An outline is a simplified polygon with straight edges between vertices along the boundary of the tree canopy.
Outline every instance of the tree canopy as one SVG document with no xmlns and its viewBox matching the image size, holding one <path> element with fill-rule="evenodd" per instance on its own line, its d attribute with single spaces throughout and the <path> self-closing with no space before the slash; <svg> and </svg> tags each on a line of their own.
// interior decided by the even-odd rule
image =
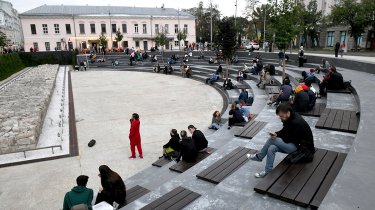
<svg viewBox="0 0 375 210">
<path fill-rule="evenodd" d="M 98 41 L 99 45 L 103 47 L 104 48 L 107 46 L 108 40 L 106 36 L 105 37 L 104 33 L 101 33 L 101 35 L 99 35 Z"/>
<path fill-rule="evenodd" d="M 119 28 L 116 32 L 115 39 L 117 43 L 117 47 L 119 47 L 119 43 L 123 40 L 123 36 Z"/>
<path fill-rule="evenodd" d="M 9 41 L 6 36 L 6 34 L 1 31 L 0 32 L 0 47 L 3 47 L 7 45 Z"/>
</svg>

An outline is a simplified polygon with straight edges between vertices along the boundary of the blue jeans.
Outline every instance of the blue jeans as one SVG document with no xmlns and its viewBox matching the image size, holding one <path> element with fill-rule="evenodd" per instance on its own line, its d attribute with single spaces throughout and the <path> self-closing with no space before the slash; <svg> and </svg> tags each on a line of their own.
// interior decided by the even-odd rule
<svg viewBox="0 0 375 210">
<path fill-rule="evenodd" d="M 218 129 L 222 126 L 216 123 L 212 123 L 210 127 L 212 129 Z"/>
<path fill-rule="evenodd" d="M 280 152 L 284 153 L 289 154 L 297 150 L 297 147 L 292 143 L 285 143 L 281 138 L 277 137 L 276 139 L 269 138 L 259 153 L 257 153 L 257 156 L 259 160 L 263 160 L 264 157 L 267 156 L 266 164 L 265 168 L 265 172 L 268 173 L 272 171 L 276 152 Z"/>
</svg>

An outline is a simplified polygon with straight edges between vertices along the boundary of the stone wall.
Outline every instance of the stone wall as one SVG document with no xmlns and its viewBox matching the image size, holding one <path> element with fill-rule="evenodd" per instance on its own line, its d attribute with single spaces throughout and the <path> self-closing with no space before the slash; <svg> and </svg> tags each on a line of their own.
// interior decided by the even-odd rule
<svg viewBox="0 0 375 210">
<path fill-rule="evenodd" d="M 45 115 L 47 111 L 54 88 L 58 69 L 58 65 L 44 65 L 42 66 L 35 67 L 14 83 L 8 86 L 4 91 L 0 91 L 0 154 L 12 152 L 22 151 L 26 149 L 32 149 L 36 147 L 39 135 L 41 131 Z"/>
</svg>

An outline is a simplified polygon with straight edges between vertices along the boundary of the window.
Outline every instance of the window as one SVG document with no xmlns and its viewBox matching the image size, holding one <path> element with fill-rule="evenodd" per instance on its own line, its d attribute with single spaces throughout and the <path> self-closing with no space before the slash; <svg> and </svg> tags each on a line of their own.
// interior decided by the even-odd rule
<svg viewBox="0 0 375 210">
<path fill-rule="evenodd" d="M 362 47 L 363 41 L 363 34 L 362 34 L 358 37 L 357 42 L 357 47 Z"/>
<path fill-rule="evenodd" d="M 155 34 L 158 34 L 159 32 L 159 24 L 155 24 Z"/>
<path fill-rule="evenodd" d="M 56 50 L 61 50 L 61 42 L 56 42 Z"/>
<path fill-rule="evenodd" d="M 138 24 L 134 24 L 134 33 L 138 33 Z"/>
<path fill-rule="evenodd" d="M 112 45 L 114 48 L 118 48 L 118 42 L 116 41 L 112 41 Z"/>
<path fill-rule="evenodd" d="M 50 51 L 50 43 L 49 42 L 45 42 L 45 47 L 46 51 Z"/>
<path fill-rule="evenodd" d="M 122 31 L 123 33 L 127 33 L 127 24 L 122 24 Z"/>
<path fill-rule="evenodd" d="M 117 29 L 116 31 L 116 24 L 112 24 L 111 26 L 112 30 L 112 33 L 116 33 Z"/>
<path fill-rule="evenodd" d="M 59 34 L 60 32 L 59 28 L 59 24 L 54 24 L 54 26 L 55 34 Z"/>
<path fill-rule="evenodd" d="M 142 26 L 143 30 L 143 34 L 146 34 L 147 32 L 147 28 L 146 24 L 143 24 L 143 28 Z"/>
<path fill-rule="evenodd" d="M 170 25 L 166 24 L 165 23 L 164 32 L 168 34 L 169 32 L 169 26 Z"/>
<path fill-rule="evenodd" d="M 184 24 L 183 32 L 186 34 L 188 33 L 188 25 L 186 24 Z"/>
<path fill-rule="evenodd" d="M 176 35 L 179 31 L 178 26 L 178 24 L 175 24 L 174 27 L 174 31 Z"/>
<path fill-rule="evenodd" d="M 334 31 L 328 31 L 327 34 L 327 47 L 333 47 L 334 43 Z"/>
<path fill-rule="evenodd" d="M 34 50 L 34 52 L 39 51 L 38 42 L 34 42 L 33 44 Z"/>
<path fill-rule="evenodd" d="M 135 46 L 137 49 L 140 45 L 139 46 L 139 41 L 135 41 Z"/>
<path fill-rule="evenodd" d="M 101 24 L 101 31 L 102 33 L 106 33 L 106 24 Z"/>
<path fill-rule="evenodd" d="M 42 24 L 43 32 L 43 34 L 48 34 L 48 28 L 47 24 Z"/>
<path fill-rule="evenodd" d="M 82 49 L 87 49 L 87 46 L 86 41 L 82 41 L 81 45 L 82 47 Z"/>
<path fill-rule="evenodd" d="M 96 32 L 95 24 L 90 24 L 90 28 L 91 34 L 95 34 Z"/>
<path fill-rule="evenodd" d="M 179 46 L 179 41 L 175 41 L 175 46 Z"/>
<path fill-rule="evenodd" d="M 79 24 L 80 32 L 80 34 L 85 34 L 85 31 L 84 24 Z"/>
<path fill-rule="evenodd" d="M 123 46 L 124 48 L 128 48 L 128 41 L 123 41 Z"/>
<path fill-rule="evenodd" d="M 36 25 L 34 24 L 30 24 L 31 30 L 31 34 L 36 34 Z"/>
<path fill-rule="evenodd" d="M 346 31 L 341 31 L 340 34 L 340 43 L 341 43 L 345 42 L 346 38 Z"/>
<path fill-rule="evenodd" d="M 67 34 L 71 34 L 71 28 L 70 24 L 66 24 L 66 32 Z"/>
</svg>

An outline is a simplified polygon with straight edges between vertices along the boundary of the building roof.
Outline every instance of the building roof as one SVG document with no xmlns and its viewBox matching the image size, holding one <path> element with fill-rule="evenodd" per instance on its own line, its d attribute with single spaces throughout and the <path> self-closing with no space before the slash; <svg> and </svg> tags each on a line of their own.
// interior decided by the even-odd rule
<svg viewBox="0 0 375 210">
<path fill-rule="evenodd" d="M 178 10 L 171 8 L 160 8 L 138 7 L 114 6 L 83 6 L 61 5 L 43 5 L 36 8 L 27 11 L 21 14 L 21 16 L 28 16 L 51 15 L 73 15 L 71 14 L 78 15 L 108 15 L 109 13 L 112 15 L 117 15 L 140 16 L 178 16 Z M 183 11 L 179 11 L 179 16 L 187 16 L 193 18 L 195 17 Z"/>
</svg>

